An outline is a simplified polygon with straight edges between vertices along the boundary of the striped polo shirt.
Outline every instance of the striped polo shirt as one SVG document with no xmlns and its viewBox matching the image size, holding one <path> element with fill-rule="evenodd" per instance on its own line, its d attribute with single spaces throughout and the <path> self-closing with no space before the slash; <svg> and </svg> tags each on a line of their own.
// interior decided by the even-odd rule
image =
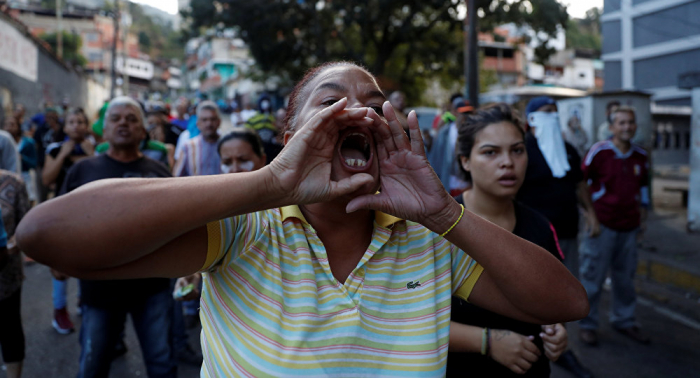
<svg viewBox="0 0 700 378">
<path fill-rule="evenodd" d="M 189 176 L 210 175 L 214 175 L 222 173 L 220 159 L 217 149 L 217 142 L 211 143 L 206 141 L 201 134 L 187 141 L 182 145 L 182 149 L 174 168 L 173 173 L 175 177 Z"/>
<path fill-rule="evenodd" d="M 465 253 L 419 224 L 376 212 L 372 240 L 362 259 L 344 283 L 338 282 L 332 274 L 325 249 L 315 230 L 305 219 L 297 205 L 229 218 L 208 224 L 208 255 L 202 270 L 204 287 L 201 300 L 202 344 L 204 358 L 201 377 L 379 377 L 386 376 L 415 377 L 443 377 L 447 356 L 451 297 L 456 288 L 463 287 L 462 292 L 471 290 L 482 272 L 481 266 Z"/>
</svg>

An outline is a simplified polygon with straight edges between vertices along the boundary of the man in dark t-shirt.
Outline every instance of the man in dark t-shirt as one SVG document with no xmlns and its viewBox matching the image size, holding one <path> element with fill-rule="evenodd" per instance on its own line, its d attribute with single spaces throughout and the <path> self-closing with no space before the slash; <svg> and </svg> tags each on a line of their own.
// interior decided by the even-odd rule
<svg viewBox="0 0 700 378">
<path fill-rule="evenodd" d="M 103 280 L 81 280 L 82 324 L 80 335 L 81 352 L 78 378 L 109 376 L 113 348 L 120 339 L 126 317 L 129 313 L 140 342 L 148 377 L 176 377 L 176 365 L 169 338 L 172 314 L 172 300 L 170 292 L 170 280 L 166 278 L 157 278 L 118 280 L 109 280 L 109 270 L 107 269 Z M 146 135 L 143 113 L 138 103 L 126 97 L 120 97 L 111 101 L 105 115 L 104 135 L 110 146 L 105 154 L 83 160 L 75 164 L 67 173 L 59 194 L 66 194 L 83 185 L 99 180 L 111 178 L 170 177 L 170 173 L 165 166 L 144 156 L 139 149 L 139 145 Z"/>
<path fill-rule="evenodd" d="M 528 161 L 526 176 L 516 198 L 521 202 L 539 212 L 549 220 L 556 231 L 559 243 L 564 256 L 564 264 L 575 277 L 579 278 L 579 245 L 578 241 L 579 223 L 579 204 L 584 207 L 588 232 L 595 237 L 601 230 L 591 201 L 590 194 L 581 169 L 581 160 L 575 148 L 563 139 L 558 119 L 556 102 L 551 97 L 536 97 L 527 104 L 526 115 L 530 131 L 525 138 Z M 593 376 L 578 360 L 571 350 L 566 350 L 556 363 L 578 377 L 584 378 Z"/>
</svg>

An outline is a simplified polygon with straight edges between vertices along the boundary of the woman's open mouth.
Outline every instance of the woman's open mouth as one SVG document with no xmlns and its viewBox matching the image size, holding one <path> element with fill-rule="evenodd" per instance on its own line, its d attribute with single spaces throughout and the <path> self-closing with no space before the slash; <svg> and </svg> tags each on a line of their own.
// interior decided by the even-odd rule
<svg viewBox="0 0 700 378">
<path fill-rule="evenodd" d="M 352 128 L 341 134 L 340 142 L 338 146 L 338 152 L 344 167 L 349 171 L 360 172 L 368 170 L 372 161 L 373 155 L 371 146 L 373 141 L 368 133 L 361 129 L 357 128 Z"/>
<path fill-rule="evenodd" d="M 517 185 L 518 182 L 517 177 L 515 174 L 505 174 L 498 178 L 499 185 L 500 184 L 506 187 L 511 187 Z"/>
</svg>

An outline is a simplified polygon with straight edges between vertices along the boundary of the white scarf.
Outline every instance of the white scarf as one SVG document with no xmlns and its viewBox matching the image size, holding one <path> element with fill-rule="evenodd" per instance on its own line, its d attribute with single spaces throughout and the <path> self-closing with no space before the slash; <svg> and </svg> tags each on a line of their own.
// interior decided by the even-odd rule
<svg viewBox="0 0 700 378">
<path fill-rule="evenodd" d="M 528 115 L 528 122 L 530 126 L 534 128 L 538 145 L 554 177 L 559 178 L 564 177 L 571 168 L 569 164 L 566 150 L 559 122 L 559 117 L 557 113 L 533 112 Z"/>
</svg>

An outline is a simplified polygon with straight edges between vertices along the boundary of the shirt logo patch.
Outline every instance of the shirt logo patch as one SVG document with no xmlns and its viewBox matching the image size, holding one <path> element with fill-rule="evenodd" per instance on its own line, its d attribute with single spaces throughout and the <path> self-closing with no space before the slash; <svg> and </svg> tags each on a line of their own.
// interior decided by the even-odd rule
<svg viewBox="0 0 700 378">
<path fill-rule="evenodd" d="M 634 175 L 636 176 L 640 176 L 641 172 L 641 167 L 637 164 L 635 164 L 634 167 Z"/>
<path fill-rule="evenodd" d="M 420 281 L 411 281 L 406 284 L 407 289 L 414 289 L 421 286 Z"/>
</svg>

